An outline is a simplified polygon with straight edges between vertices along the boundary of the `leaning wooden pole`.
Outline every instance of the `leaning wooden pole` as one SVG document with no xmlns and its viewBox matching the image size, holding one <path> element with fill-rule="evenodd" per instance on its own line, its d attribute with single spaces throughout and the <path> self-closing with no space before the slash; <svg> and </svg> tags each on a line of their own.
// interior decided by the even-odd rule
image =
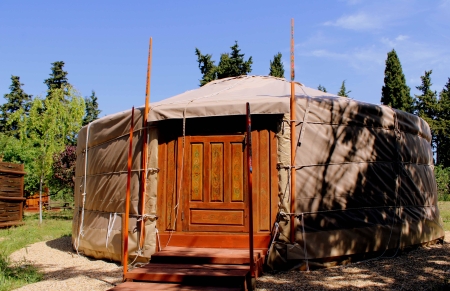
<svg viewBox="0 0 450 291">
<path fill-rule="evenodd" d="M 125 279 L 127 273 L 128 263 L 128 239 L 129 217 L 130 202 L 131 180 L 132 156 L 133 133 L 134 129 L 134 106 L 132 109 L 131 115 L 130 130 L 129 139 L 128 162 L 127 183 L 125 203 L 125 207 L 122 227 L 123 247 L 122 259 L 123 269 L 123 278 Z"/>
<path fill-rule="evenodd" d="M 295 85 L 294 52 L 294 19 L 291 19 L 291 83 L 291 90 L 290 107 L 290 111 L 291 147 L 291 166 L 290 177 L 291 183 L 290 187 L 291 199 L 291 213 L 296 214 L 296 172 L 295 165 L 296 141 L 296 132 L 295 123 L 296 113 L 295 90 Z M 291 225 L 290 239 L 293 244 L 295 241 L 295 235 L 296 223 L 295 216 L 291 214 L 291 220 L 290 227 Z"/>
<path fill-rule="evenodd" d="M 142 163 L 141 182 L 140 205 L 140 212 L 141 218 L 140 227 L 139 250 L 142 251 L 144 243 L 145 237 L 145 200 L 147 185 L 147 173 L 148 151 L 147 129 L 148 123 L 148 117 L 150 97 L 150 83 L 151 69 L 152 47 L 152 39 L 151 37 L 149 42 L 148 63 L 147 68 L 146 89 L 145 108 L 144 112 L 143 125 L 143 143 L 141 157 L 142 155 Z"/>
<path fill-rule="evenodd" d="M 252 278 L 255 277 L 254 255 L 253 226 L 253 194 L 252 187 L 252 150 L 251 127 L 251 120 L 250 109 L 250 105 L 247 101 L 246 106 L 246 118 L 247 140 L 246 148 L 247 150 L 247 169 L 248 191 L 249 215 L 249 244 L 250 266 L 250 273 Z"/>
</svg>

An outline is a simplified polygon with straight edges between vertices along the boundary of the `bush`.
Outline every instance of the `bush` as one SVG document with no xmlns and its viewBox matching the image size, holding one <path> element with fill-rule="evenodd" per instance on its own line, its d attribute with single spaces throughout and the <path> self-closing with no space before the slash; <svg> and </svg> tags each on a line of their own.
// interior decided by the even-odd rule
<svg viewBox="0 0 450 291">
<path fill-rule="evenodd" d="M 440 165 L 437 165 L 434 170 L 437 184 L 438 198 L 439 201 L 450 201 L 450 167 L 444 168 Z"/>
</svg>

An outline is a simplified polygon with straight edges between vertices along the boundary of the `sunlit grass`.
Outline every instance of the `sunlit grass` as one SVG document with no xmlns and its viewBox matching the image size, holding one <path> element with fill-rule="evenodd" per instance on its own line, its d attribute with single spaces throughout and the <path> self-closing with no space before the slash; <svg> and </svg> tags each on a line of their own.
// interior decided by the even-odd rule
<svg viewBox="0 0 450 291">
<path fill-rule="evenodd" d="M 37 268 L 27 262 L 11 263 L 8 258 L 10 254 L 15 251 L 37 242 L 50 240 L 71 235 L 72 211 L 62 211 L 60 212 L 44 212 L 43 219 L 43 223 L 39 225 L 39 214 L 27 214 L 24 218 L 25 225 L 4 229 L 0 229 L 0 291 L 12 290 L 21 286 L 42 280 L 42 274 L 38 272 Z"/>
<path fill-rule="evenodd" d="M 438 201 L 438 206 L 443 223 L 444 228 L 446 231 L 450 231 L 450 201 Z"/>
</svg>

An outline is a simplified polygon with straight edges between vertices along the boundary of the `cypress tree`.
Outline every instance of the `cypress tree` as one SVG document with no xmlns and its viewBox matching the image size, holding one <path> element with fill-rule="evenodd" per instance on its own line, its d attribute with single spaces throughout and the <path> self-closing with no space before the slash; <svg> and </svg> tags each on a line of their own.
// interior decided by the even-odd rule
<svg viewBox="0 0 450 291">
<path fill-rule="evenodd" d="M 338 93 L 337 94 L 338 96 L 345 97 L 349 97 L 348 94 L 352 92 L 351 91 L 347 91 L 345 84 L 345 80 L 343 80 L 341 87 Z"/>
<path fill-rule="evenodd" d="M 0 132 L 4 132 L 10 134 L 17 130 L 18 125 L 16 120 L 9 120 L 12 114 L 22 109 L 24 114 L 28 114 L 31 106 L 31 102 L 32 96 L 25 93 L 22 88 L 24 84 L 20 82 L 20 76 L 11 76 L 10 93 L 4 95 L 6 102 L 0 107 L 1 111 L 0 118 Z"/>
<path fill-rule="evenodd" d="M 387 54 L 386 65 L 384 75 L 384 86 L 382 86 L 382 92 L 381 103 L 388 106 L 411 113 L 413 113 L 414 109 L 414 101 L 410 94 L 410 88 L 406 84 L 405 77 L 403 73 L 401 64 L 399 59 L 395 50 L 394 49 Z"/>
<path fill-rule="evenodd" d="M 270 61 L 270 70 L 269 75 L 272 76 L 282 78 L 284 78 L 284 74 L 285 72 L 283 64 L 281 60 L 282 56 L 282 55 L 279 51 L 274 57 L 273 61 Z"/>
</svg>

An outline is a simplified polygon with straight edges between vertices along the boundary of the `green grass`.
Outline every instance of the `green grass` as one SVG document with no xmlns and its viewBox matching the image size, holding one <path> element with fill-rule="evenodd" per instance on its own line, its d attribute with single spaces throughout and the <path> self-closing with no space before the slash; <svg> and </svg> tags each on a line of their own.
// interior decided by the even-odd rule
<svg viewBox="0 0 450 291">
<path fill-rule="evenodd" d="M 28 284 L 41 281 L 43 276 L 42 274 L 38 272 L 37 268 L 25 261 L 15 263 L 11 264 L 7 256 L 1 253 L 0 254 L 0 291 L 7 291 L 15 289 Z"/>
<path fill-rule="evenodd" d="M 440 215 L 442 219 L 444 228 L 446 231 L 450 231 L 450 201 L 438 201 L 438 207 L 440 211 Z"/>
<path fill-rule="evenodd" d="M 15 251 L 37 242 L 50 240 L 71 235 L 72 211 L 63 211 L 59 212 L 44 212 L 43 217 L 43 223 L 39 225 L 39 214 L 26 215 L 24 219 L 25 224 L 21 226 L 4 229 L 0 229 L 0 291 L 6 291 L 18 288 L 24 285 L 40 281 L 43 277 L 34 266 L 25 261 L 12 264 L 8 259 L 9 255 Z"/>
</svg>

